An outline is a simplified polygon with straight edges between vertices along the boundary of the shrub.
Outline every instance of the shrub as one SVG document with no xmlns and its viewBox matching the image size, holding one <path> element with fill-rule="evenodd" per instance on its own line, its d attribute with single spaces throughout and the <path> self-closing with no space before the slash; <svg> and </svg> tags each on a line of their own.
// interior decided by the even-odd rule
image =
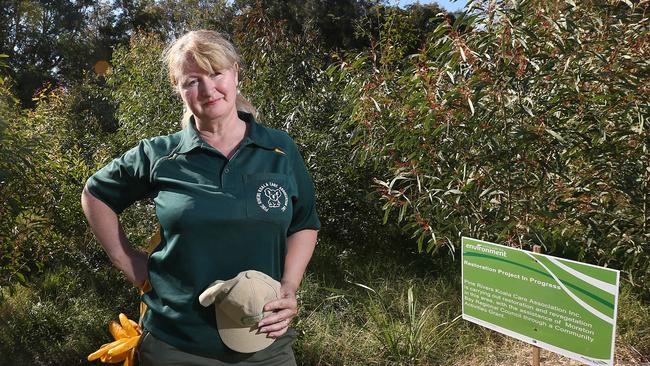
<svg viewBox="0 0 650 366">
<path fill-rule="evenodd" d="M 341 130 L 348 132 L 358 162 L 382 167 L 388 171 L 374 182 L 387 214 L 395 210 L 397 221 L 418 240 L 418 248 L 429 253 L 444 247 L 453 254 L 460 241 L 460 234 L 527 248 L 538 243 L 554 254 L 623 269 L 627 279 L 638 285 L 647 284 L 650 262 L 646 254 L 648 241 L 650 165 L 648 147 L 648 49 L 643 23 L 648 4 L 598 1 L 581 2 L 474 1 L 472 10 L 455 20 L 441 23 L 418 53 L 410 56 L 405 64 L 393 55 L 400 50 L 391 36 L 393 21 L 386 23 L 373 49 L 346 58 L 328 71 L 341 84 L 345 109 L 339 113 Z"/>
<path fill-rule="evenodd" d="M 0 365 L 39 365 L 86 364 L 85 357 L 111 338 L 107 329 L 108 323 L 120 312 L 124 312 L 137 320 L 137 292 L 123 281 L 120 274 L 102 269 L 80 277 L 78 269 L 64 267 L 42 275 L 28 287 L 18 286 L 15 294 L 0 305 L 0 351 L 3 356 Z"/>
<path fill-rule="evenodd" d="M 332 238 L 347 250 L 366 250 L 378 245 L 392 245 L 391 239 L 397 237 L 391 227 L 382 227 L 378 203 L 368 197 L 373 167 L 355 167 L 350 161 L 352 152 L 347 143 L 346 133 L 336 130 L 334 116 L 342 107 L 341 90 L 324 71 L 336 55 L 328 55 L 322 47 L 322 42 L 307 23 L 304 27 L 306 32 L 298 34 L 291 33 L 285 23 L 269 18 L 259 4 L 236 18 L 234 38 L 244 60 L 241 91 L 259 110 L 261 122 L 271 127 L 286 130 L 298 145 L 316 186 L 318 212 L 322 223 L 321 235 Z"/>
<path fill-rule="evenodd" d="M 128 47 L 120 47 L 114 52 L 111 71 L 107 79 L 107 87 L 110 91 L 111 98 L 116 105 L 115 117 L 119 127 L 116 134 L 112 140 L 113 157 L 121 154 L 135 145 L 141 139 L 173 133 L 179 130 L 182 116 L 182 103 L 179 96 L 175 94 L 168 80 L 166 70 L 163 66 L 161 56 L 166 44 L 159 36 L 145 33 L 137 33 L 132 38 Z"/>
</svg>

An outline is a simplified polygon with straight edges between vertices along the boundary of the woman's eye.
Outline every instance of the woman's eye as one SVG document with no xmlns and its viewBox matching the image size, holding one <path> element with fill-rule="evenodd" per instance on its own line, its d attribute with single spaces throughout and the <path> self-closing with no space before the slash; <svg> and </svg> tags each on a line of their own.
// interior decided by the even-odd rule
<svg viewBox="0 0 650 366">
<path fill-rule="evenodd" d="M 197 84 L 198 82 L 198 80 L 196 79 L 189 79 L 191 80 L 187 80 L 184 84 L 185 87 L 191 87 Z"/>
</svg>

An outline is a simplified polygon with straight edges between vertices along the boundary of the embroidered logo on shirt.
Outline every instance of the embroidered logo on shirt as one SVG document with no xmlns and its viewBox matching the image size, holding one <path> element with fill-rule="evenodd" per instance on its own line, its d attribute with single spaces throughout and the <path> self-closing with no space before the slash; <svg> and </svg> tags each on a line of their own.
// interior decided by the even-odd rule
<svg viewBox="0 0 650 366">
<path fill-rule="evenodd" d="M 276 183 L 272 182 L 266 182 L 258 187 L 256 194 L 256 202 L 261 209 L 266 212 L 278 210 L 282 212 L 285 212 L 288 206 L 288 194 L 284 188 Z"/>
</svg>

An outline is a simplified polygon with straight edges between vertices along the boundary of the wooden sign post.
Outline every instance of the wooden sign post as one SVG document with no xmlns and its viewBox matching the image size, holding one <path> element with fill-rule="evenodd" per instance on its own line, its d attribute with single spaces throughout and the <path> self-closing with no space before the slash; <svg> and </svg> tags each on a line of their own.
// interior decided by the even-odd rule
<svg viewBox="0 0 650 366">
<path fill-rule="evenodd" d="M 533 345 L 532 354 L 532 366 L 540 366 L 540 348 L 537 346 Z M 536 253 L 541 253 L 543 248 L 539 245 L 534 245 L 533 248 L 533 252 Z"/>
</svg>

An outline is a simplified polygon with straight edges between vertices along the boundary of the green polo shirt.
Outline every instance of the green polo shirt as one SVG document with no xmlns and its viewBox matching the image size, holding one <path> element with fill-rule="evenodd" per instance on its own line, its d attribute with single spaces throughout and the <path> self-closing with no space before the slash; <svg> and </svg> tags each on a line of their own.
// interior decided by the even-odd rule
<svg viewBox="0 0 650 366">
<path fill-rule="evenodd" d="M 239 117 L 249 124 L 248 133 L 230 160 L 200 138 L 192 120 L 186 128 L 174 134 L 145 140 L 91 176 L 86 185 L 89 192 L 119 214 L 137 200 L 152 196 L 161 228 L 161 242 L 150 256 L 148 264 L 149 278 L 153 289 L 142 297 L 148 308 L 143 325 L 156 337 L 184 351 L 210 357 L 233 353 L 222 342 L 217 331 L 214 308 L 201 306 L 197 298 L 214 280 L 225 280 L 235 277 L 239 272 L 251 269 L 261 271 L 278 280 L 282 277 L 286 252 L 287 237 L 303 229 L 320 229 L 320 223 L 316 213 L 313 184 L 296 145 L 286 133 L 258 125 L 250 114 L 240 112 Z"/>
</svg>

